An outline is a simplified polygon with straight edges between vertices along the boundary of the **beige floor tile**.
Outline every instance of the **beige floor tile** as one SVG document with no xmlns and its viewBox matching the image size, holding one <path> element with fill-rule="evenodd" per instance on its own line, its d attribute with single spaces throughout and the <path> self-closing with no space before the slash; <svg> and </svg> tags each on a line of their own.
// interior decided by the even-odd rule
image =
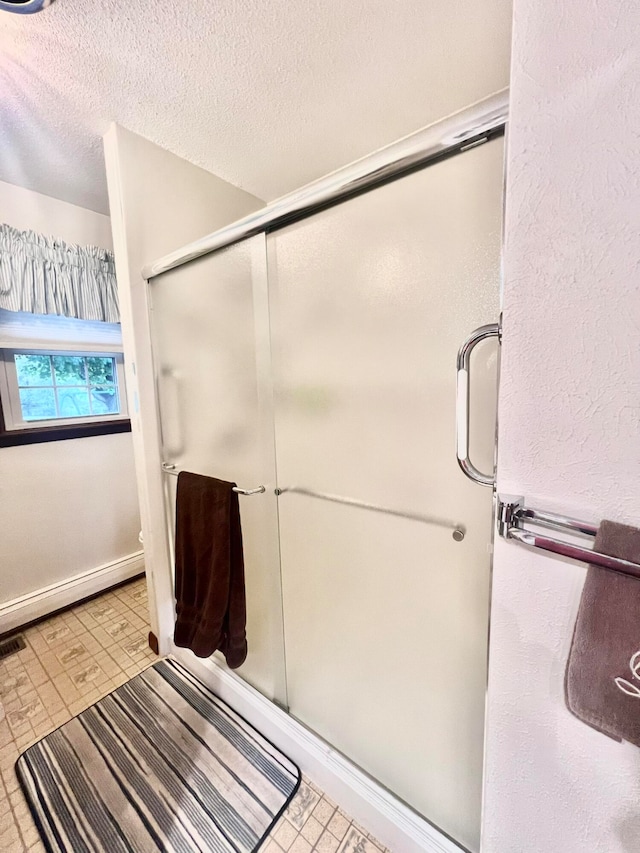
<svg viewBox="0 0 640 853">
<path fill-rule="evenodd" d="M 29 668 L 29 675 L 31 681 L 36 688 L 49 680 L 49 677 L 39 661 L 33 661 Z"/>
<path fill-rule="evenodd" d="M 127 614 L 127 618 L 136 630 L 140 630 L 145 629 L 145 632 L 148 631 L 147 623 L 145 619 L 134 611 Z"/>
<path fill-rule="evenodd" d="M 10 768 L 2 771 L 2 778 L 8 795 L 20 788 L 16 777 L 14 767 L 15 761 L 13 761 Z M 2 848 L 0 845 L 0 851 Z"/>
<path fill-rule="evenodd" d="M 48 651 L 40 656 L 39 663 L 47 674 L 49 678 L 53 678 L 64 671 L 64 668 L 53 651 Z"/>
<path fill-rule="evenodd" d="M 31 826 L 24 830 L 20 822 L 20 829 L 25 850 L 31 850 L 33 846 L 37 845 L 40 841 L 40 835 L 38 830 L 35 825 Z"/>
<path fill-rule="evenodd" d="M 27 633 L 26 638 L 28 643 L 37 655 L 47 652 L 50 648 L 49 644 L 45 640 L 43 636 L 38 632 Z"/>
<path fill-rule="evenodd" d="M 90 633 L 85 633 L 82 637 L 82 643 L 85 647 L 91 656 L 98 654 L 102 651 L 102 646 L 94 636 Z"/>
<path fill-rule="evenodd" d="M 133 659 L 138 659 L 142 656 L 145 655 L 149 648 L 148 643 L 148 637 L 147 633 L 137 633 L 129 637 L 123 645 L 123 651 Z"/>
<path fill-rule="evenodd" d="M 307 783 L 303 781 L 300 786 L 298 791 L 288 809 L 286 815 L 292 824 L 300 831 L 304 825 L 310 818 L 314 809 L 320 800 L 321 796 L 314 790 Z"/>
<path fill-rule="evenodd" d="M 122 674 L 122 669 L 108 653 L 102 653 L 94 658 L 96 663 L 106 675 L 108 679 L 112 679 L 117 675 Z"/>
<path fill-rule="evenodd" d="M 120 645 L 113 645 L 106 650 L 109 655 L 120 668 L 130 665 L 131 661 L 130 657 Z"/>
<path fill-rule="evenodd" d="M 6 720 L 0 721 L 0 750 L 8 745 L 13 740 L 13 736 L 9 727 L 8 722 Z"/>
<path fill-rule="evenodd" d="M 91 690 L 100 688 L 109 681 L 109 677 L 99 665 L 94 657 L 70 669 L 68 675 L 75 688 L 82 694 L 85 694 Z"/>
<path fill-rule="evenodd" d="M 339 844 L 338 840 L 327 830 L 325 830 L 313 849 L 319 853 L 334 853 L 338 850 Z"/>
<path fill-rule="evenodd" d="M 8 720 L 11 713 L 20 709 L 31 701 L 34 701 L 37 697 L 37 693 L 34 687 L 32 685 L 27 692 L 21 695 L 14 691 L 11 699 L 3 698 L 3 704 Z"/>
<path fill-rule="evenodd" d="M 13 811 L 14 817 L 20 828 L 21 834 L 31 829 L 35 829 L 35 825 L 32 818 L 27 804 L 20 791 L 20 800 L 17 804 L 13 806 Z M 30 842 L 32 843 L 37 840 L 37 836 Z"/>
<path fill-rule="evenodd" d="M 323 826 L 317 821 L 315 817 L 311 816 L 301 828 L 301 835 L 313 845 L 318 841 L 324 830 Z"/>
<path fill-rule="evenodd" d="M 15 744 L 15 740 L 12 740 L 9 744 L 5 746 L 0 754 L 0 772 L 12 766 L 12 762 L 17 758 L 18 753 L 18 749 Z"/>
<path fill-rule="evenodd" d="M 328 830 L 340 841 L 342 841 L 347 833 L 347 831 L 350 827 L 351 821 L 338 811 L 336 811 L 327 826 Z"/>
<path fill-rule="evenodd" d="M 43 724 L 48 724 L 50 720 L 50 717 L 47 709 L 40 703 L 41 710 L 37 713 L 29 718 L 29 721 L 33 729 L 41 728 Z"/>
<path fill-rule="evenodd" d="M 56 682 L 48 680 L 35 689 L 36 690 L 41 700 L 50 712 L 55 708 L 57 710 L 59 706 L 63 706 L 64 704 L 61 694 L 56 686 Z M 68 676 L 65 675 L 65 680 L 68 680 Z"/>
<path fill-rule="evenodd" d="M 299 834 L 296 829 L 286 818 L 282 818 L 273 830 L 272 835 L 273 837 L 282 848 L 284 851 L 288 851 Z"/>
<path fill-rule="evenodd" d="M 38 653 L 38 646 L 41 646 L 41 641 L 44 641 L 44 651 L 62 646 L 72 640 L 75 635 L 75 633 L 67 623 L 59 626 L 45 629 L 40 632 L 38 645 L 32 640 L 31 644 Z"/>
<path fill-rule="evenodd" d="M 117 613 L 107 598 L 103 599 L 98 599 L 88 606 L 88 614 L 99 624 L 112 621 L 116 617 Z"/>
<path fill-rule="evenodd" d="M 360 832 L 359 830 L 352 826 L 347 833 L 339 848 L 339 853 L 383 853 L 383 847 L 373 842 L 369 836 Z"/>
<path fill-rule="evenodd" d="M 15 742 L 27 735 L 31 734 L 32 730 L 31 726 L 28 721 L 26 721 L 15 727 L 11 726 L 12 735 Z M 6 747 L 5 750 L 6 753 Z"/>
<path fill-rule="evenodd" d="M 10 813 L 10 821 L 5 825 L 0 826 L 0 849 L 5 853 L 20 853 L 23 849 L 17 824 Z"/>
<path fill-rule="evenodd" d="M 313 816 L 324 826 L 326 826 L 336 810 L 336 805 L 326 797 L 322 797 L 316 806 L 313 811 Z"/>
<path fill-rule="evenodd" d="M 58 649 L 55 654 L 63 668 L 67 670 L 74 666 L 78 663 L 90 657 L 89 651 L 83 641 L 84 635 L 77 636 L 70 642 Z"/>
<path fill-rule="evenodd" d="M 78 715 L 88 708 L 92 703 L 89 701 L 82 700 L 78 700 L 70 703 L 69 702 L 68 709 L 72 717 L 74 717 Z"/>
<path fill-rule="evenodd" d="M 16 694 L 23 687 L 31 683 L 29 676 L 24 668 L 22 668 L 12 674 L 7 673 L 3 673 L 0 679 L 0 696 L 6 702 L 11 695 Z"/>
<path fill-rule="evenodd" d="M 72 717 L 69 711 L 66 708 L 52 715 L 52 723 L 56 728 L 60 726 L 69 721 Z"/>
<path fill-rule="evenodd" d="M 35 732 L 31 728 L 30 732 L 20 736 L 15 742 L 20 753 L 25 750 L 32 745 L 39 739 Z"/>
<path fill-rule="evenodd" d="M 34 727 L 34 738 L 36 742 L 40 740 L 53 731 L 57 728 L 57 727 L 51 719 L 49 721 L 40 725 Z"/>
<path fill-rule="evenodd" d="M 77 701 L 81 698 L 81 694 L 79 690 L 73 682 L 68 672 L 64 672 L 56 675 L 53 679 L 52 684 L 67 706 L 72 702 Z"/>
</svg>

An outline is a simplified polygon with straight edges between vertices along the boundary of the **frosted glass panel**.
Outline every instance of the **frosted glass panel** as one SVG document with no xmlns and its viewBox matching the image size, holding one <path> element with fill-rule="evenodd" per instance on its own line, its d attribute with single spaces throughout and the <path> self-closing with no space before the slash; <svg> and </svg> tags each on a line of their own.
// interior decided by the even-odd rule
<svg viewBox="0 0 640 853">
<path fill-rule="evenodd" d="M 151 285 L 152 321 L 164 459 L 180 468 L 236 482 L 245 489 L 266 485 L 265 494 L 240 497 L 246 575 L 249 655 L 237 673 L 271 698 L 286 703 L 275 481 L 265 238 L 260 236 L 154 279 Z M 175 515 L 175 478 L 167 476 L 167 512 L 172 528 Z"/>
<path fill-rule="evenodd" d="M 443 525 L 431 525 L 286 492 L 279 501 L 288 687 L 290 711 L 440 827 L 474 851 L 479 849 L 480 813 L 488 621 L 492 492 L 467 481 L 455 462 L 455 360 L 458 347 L 475 327 L 498 320 L 503 146 L 498 139 L 277 232 L 268 238 L 276 413 L 276 450 L 279 488 L 305 488 L 441 518 Z M 497 350 L 493 342 L 478 347 L 472 361 L 472 452 L 475 465 L 489 473 L 493 467 L 496 400 Z M 467 531 L 462 543 L 452 539 L 454 523 Z"/>
</svg>

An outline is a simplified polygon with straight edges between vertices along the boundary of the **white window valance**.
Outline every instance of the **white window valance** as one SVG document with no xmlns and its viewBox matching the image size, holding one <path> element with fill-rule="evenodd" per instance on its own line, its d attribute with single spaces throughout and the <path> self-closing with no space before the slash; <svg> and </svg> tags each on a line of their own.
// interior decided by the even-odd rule
<svg viewBox="0 0 640 853">
<path fill-rule="evenodd" d="M 11 311 L 27 312 L 40 315 L 52 314 L 85 320 L 119 323 L 120 317 L 114 259 L 112 252 L 93 246 L 79 246 L 30 231 L 20 231 L 6 224 L 0 224 L 0 308 Z"/>
</svg>

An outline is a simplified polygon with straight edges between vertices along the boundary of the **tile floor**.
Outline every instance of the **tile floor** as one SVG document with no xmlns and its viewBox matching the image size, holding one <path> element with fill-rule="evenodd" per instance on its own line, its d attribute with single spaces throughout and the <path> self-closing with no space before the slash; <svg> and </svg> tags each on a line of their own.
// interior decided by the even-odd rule
<svg viewBox="0 0 640 853">
<path fill-rule="evenodd" d="M 14 763 L 23 750 L 138 673 L 156 659 L 147 642 L 149 627 L 145 580 L 139 579 L 23 631 L 26 648 L 0 662 L 0 853 L 20 853 L 44 850 L 15 776 Z M 310 780 L 305 778 L 295 798 L 262 847 L 260 853 L 387 853 L 382 845 L 355 823 Z"/>
</svg>

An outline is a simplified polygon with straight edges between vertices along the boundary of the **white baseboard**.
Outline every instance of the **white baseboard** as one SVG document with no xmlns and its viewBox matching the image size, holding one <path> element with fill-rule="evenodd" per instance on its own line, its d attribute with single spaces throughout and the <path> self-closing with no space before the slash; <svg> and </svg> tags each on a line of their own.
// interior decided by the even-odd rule
<svg viewBox="0 0 640 853">
<path fill-rule="evenodd" d="M 187 651 L 173 646 L 171 653 L 266 737 L 299 765 L 303 773 L 317 784 L 352 817 L 395 853 L 461 853 L 461 848 L 423 819 L 316 735 L 279 708 L 234 674 L 218 665 L 213 659 L 199 659 Z"/>
<path fill-rule="evenodd" d="M 12 631 L 28 623 L 129 579 L 144 571 L 144 551 L 139 551 L 111 562 L 4 603 L 0 605 L 0 634 Z"/>
</svg>

